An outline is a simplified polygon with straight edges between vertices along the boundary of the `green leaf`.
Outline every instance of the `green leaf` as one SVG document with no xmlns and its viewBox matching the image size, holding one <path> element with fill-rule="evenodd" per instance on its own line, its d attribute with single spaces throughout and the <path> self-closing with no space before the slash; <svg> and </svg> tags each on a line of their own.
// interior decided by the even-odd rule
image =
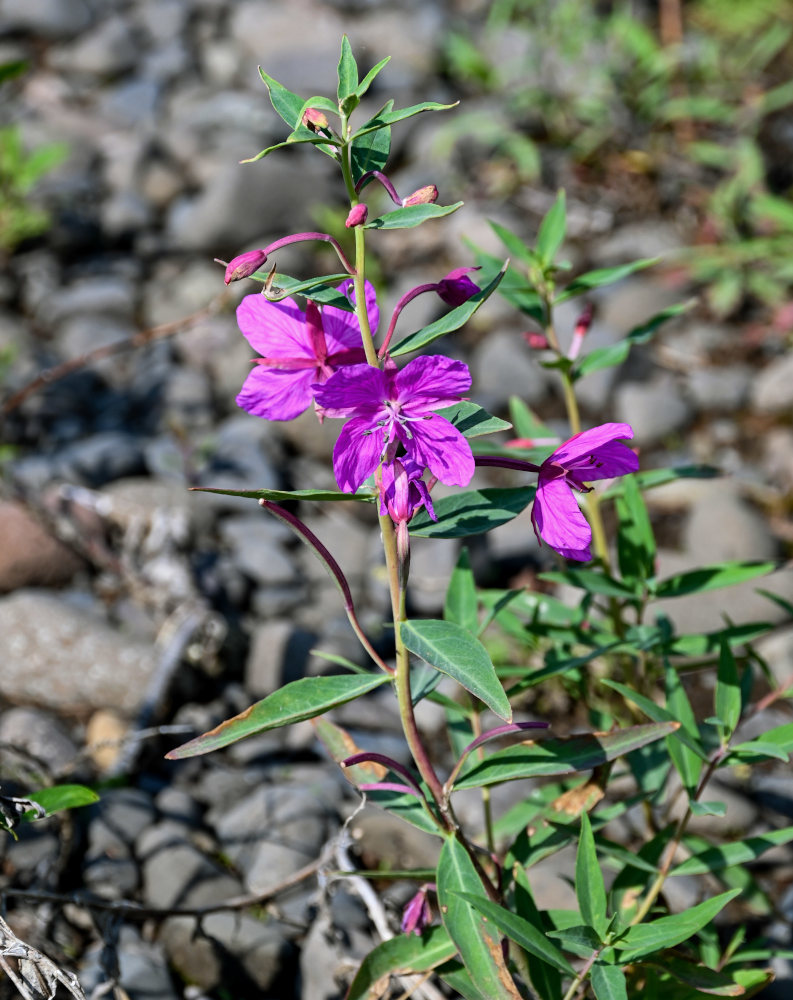
<svg viewBox="0 0 793 1000">
<path fill-rule="evenodd" d="M 649 320 L 630 331 L 625 338 L 616 343 L 597 348 L 582 357 L 575 365 L 572 374 L 574 380 L 608 367 L 612 367 L 623 363 L 634 346 L 648 342 L 659 327 L 669 320 L 691 309 L 697 300 L 692 299 L 666 308 L 658 313 Z"/>
<path fill-rule="evenodd" d="M 588 815 L 584 812 L 581 816 L 581 826 L 575 871 L 575 891 L 582 918 L 587 925 L 592 927 L 602 942 L 608 926 L 605 885 L 597 856 L 591 825 Z"/>
<path fill-rule="evenodd" d="M 432 969 L 453 957 L 457 950 L 444 927 L 436 926 L 426 930 L 421 935 L 409 934 L 400 934 L 377 945 L 365 958 L 358 969 L 347 994 L 346 1000 L 370 1000 L 374 993 L 378 992 L 377 985 L 382 978 L 388 975 L 407 975 Z"/>
<path fill-rule="evenodd" d="M 682 466 L 663 469 L 653 469 L 640 471 L 634 474 L 641 490 L 644 491 L 680 479 L 704 479 L 717 478 L 722 475 L 721 471 L 714 467 L 703 465 L 695 466 Z M 601 500 L 613 498 L 621 494 L 622 490 L 622 476 L 600 494 Z"/>
<path fill-rule="evenodd" d="M 398 342 L 391 352 L 392 356 L 399 356 L 422 348 L 442 336 L 461 328 L 490 296 L 503 279 L 506 271 L 506 263 L 487 285 L 469 299 L 432 323 L 410 334 Z"/>
<path fill-rule="evenodd" d="M 490 1000 L 477 989 L 464 965 L 456 959 L 441 966 L 436 970 L 439 977 L 452 988 L 452 990 L 465 1000 Z"/>
<path fill-rule="evenodd" d="M 566 230 L 566 198 L 564 190 L 560 190 L 553 205 L 543 219 L 539 229 L 536 249 L 542 265 L 546 269 L 551 265 L 564 239 Z"/>
<path fill-rule="evenodd" d="M 519 438 L 530 439 L 550 439 L 554 441 L 558 440 L 557 434 L 539 419 L 533 411 L 518 396 L 511 396 L 509 400 L 509 414 L 516 434 Z"/>
<path fill-rule="evenodd" d="M 345 273 L 331 274 L 304 280 L 294 278 L 276 272 L 271 278 L 268 272 L 258 271 L 250 275 L 251 279 L 264 283 L 270 280 L 270 291 L 267 296 L 269 301 L 278 301 L 289 296 L 300 294 L 320 302 L 333 305 L 353 313 L 355 308 L 341 291 L 328 285 L 327 282 L 340 281 L 350 277 Z M 305 293 L 311 292 L 310 296 Z"/>
<path fill-rule="evenodd" d="M 91 789 L 81 785 L 73 784 L 68 784 L 44 788 L 32 793 L 28 797 L 42 807 L 48 815 L 67 809 L 82 807 L 99 801 L 99 795 Z"/>
<path fill-rule="evenodd" d="M 656 548 L 654 536 L 646 506 L 634 475 L 624 476 L 622 495 L 616 499 L 616 508 L 618 516 L 617 548 L 620 573 L 625 578 L 642 582 L 654 576 Z"/>
<path fill-rule="evenodd" d="M 462 401 L 445 408 L 434 411 L 440 416 L 449 421 L 467 438 L 474 438 L 511 429 L 511 425 L 506 421 L 494 416 L 478 405 L 469 401 Z"/>
<path fill-rule="evenodd" d="M 590 980 L 596 1000 L 628 1000 L 627 988 L 624 974 L 620 966 L 608 965 L 597 960 L 592 967 L 590 974 Z"/>
<path fill-rule="evenodd" d="M 593 951 L 597 950 L 601 944 L 597 934 L 589 926 L 574 924 L 569 924 L 548 932 L 550 937 L 558 939 L 565 950 L 572 952 L 582 958 L 589 958 Z M 578 913 L 567 913 L 571 920 L 578 919 Z M 553 919 L 557 916 L 557 912 L 550 912 Z"/>
<path fill-rule="evenodd" d="M 681 913 L 663 917 L 651 922 L 635 925 L 629 928 L 623 938 L 615 944 L 625 952 L 621 957 L 621 961 L 625 963 L 631 962 L 650 953 L 673 947 L 687 940 L 708 924 L 723 908 L 727 903 L 740 894 L 741 889 L 733 889 L 703 902 Z"/>
<path fill-rule="evenodd" d="M 724 642 L 721 647 L 714 701 L 715 714 L 721 721 L 725 728 L 723 739 L 725 743 L 733 733 L 740 719 L 742 704 L 740 683 L 736 663 L 728 644 Z"/>
<path fill-rule="evenodd" d="M 496 752 L 472 768 L 455 783 L 455 788 L 481 787 L 505 781 L 531 777 L 568 774 L 593 769 L 645 745 L 668 735 L 678 727 L 677 721 L 634 726 L 604 734 L 583 734 L 571 737 L 529 741 Z"/>
<path fill-rule="evenodd" d="M 554 306 L 572 298 L 585 293 L 594 288 L 617 282 L 635 272 L 652 266 L 658 262 L 659 258 L 649 258 L 639 260 L 631 263 L 608 268 L 594 270 L 581 275 L 572 281 L 554 300 Z"/>
<path fill-rule="evenodd" d="M 417 226 L 426 221 L 448 215 L 456 211 L 462 206 L 464 202 L 460 201 L 448 206 L 442 206 L 435 204 L 420 204 L 399 208 L 367 222 L 363 228 L 369 229 L 388 230 L 411 228 Z"/>
<path fill-rule="evenodd" d="M 351 95 L 356 97 L 357 105 L 357 90 L 359 83 L 358 68 L 352 52 L 348 37 L 345 33 L 342 38 L 340 59 L 338 65 L 338 81 L 337 94 L 340 107 Z"/>
<path fill-rule="evenodd" d="M 377 130 L 386 125 L 391 125 L 397 122 L 414 116 L 427 111 L 440 111 L 452 109 L 457 106 L 458 102 L 446 105 L 435 102 L 424 102 L 396 111 L 381 111 L 357 130 L 353 136 L 353 140 L 369 132 Z"/>
<path fill-rule="evenodd" d="M 663 961 L 654 962 L 650 959 L 641 964 L 658 968 L 698 992 L 718 996 L 744 996 L 744 988 L 736 983 L 729 974 L 715 971 L 702 965 L 696 965 L 671 955 L 664 955 Z"/>
<path fill-rule="evenodd" d="M 779 567 L 775 561 L 767 561 L 732 561 L 703 567 L 669 577 L 659 582 L 654 589 L 654 594 L 657 599 L 679 597 L 735 585 L 754 578 L 771 573 Z"/>
<path fill-rule="evenodd" d="M 722 817 L 726 815 L 726 804 L 721 802 L 711 802 L 691 801 L 689 804 L 692 814 L 698 816 L 717 816 Z"/>
<path fill-rule="evenodd" d="M 437 521 L 432 521 L 423 508 L 410 522 L 410 533 L 421 537 L 460 538 L 483 533 L 510 521 L 530 504 L 534 498 L 536 486 L 511 488 L 488 488 L 481 490 L 469 490 L 456 493 L 433 502 Z"/>
<path fill-rule="evenodd" d="M 538 957 L 563 973 L 571 976 L 575 974 L 574 970 L 562 953 L 545 935 L 526 920 L 516 914 L 492 901 L 480 893 L 459 891 L 454 894 L 462 898 L 496 925 L 508 938 L 516 943 L 526 951 Z"/>
<path fill-rule="evenodd" d="M 699 736 L 695 717 L 689 700 L 677 671 L 667 664 L 665 670 L 667 710 L 681 723 L 681 727 L 693 741 L 699 742 Z M 702 770 L 703 762 L 700 754 L 696 753 L 679 739 L 671 738 L 667 743 L 671 759 L 691 800 L 693 800 Z"/>
<path fill-rule="evenodd" d="M 793 825 L 740 841 L 718 846 L 710 847 L 694 855 L 671 870 L 669 876 L 705 874 L 714 871 L 718 871 L 737 865 L 743 865 L 754 861 L 771 848 L 793 841 Z"/>
<path fill-rule="evenodd" d="M 374 494 L 360 493 L 352 494 L 339 491 L 309 489 L 303 490 L 287 491 L 263 489 L 259 490 L 230 490 L 206 487 L 190 487 L 191 491 L 202 492 L 241 497 L 258 500 L 263 499 L 279 503 L 298 500 L 331 502 L 356 501 L 373 502 L 376 498 Z"/>
<path fill-rule="evenodd" d="M 544 305 L 537 291 L 527 278 L 514 267 L 509 265 L 498 293 L 518 309 L 542 324 L 546 319 Z M 480 279 L 487 281 L 497 274 L 503 264 L 500 258 L 484 252 L 469 241 L 464 240 L 474 253 L 476 262 L 481 268 Z"/>
<path fill-rule="evenodd" d="M 491 923 L 460 894 L 466 893 L 478 897 L 484 895 L 482 883 L 466 850 L 456 837 L 450 836 L 445 839 L 439 858 L 437 872 L 437 895 L 444 925 L 458 949 L 463 962 L 477 988 L 491 1000 L 520 1000 L 520 996 L 504 963 L 499 937 Z"/>
<path fill-rule="evenodd" d="M 306 143 L 323 147 L 340 146 L 337 140 L 320 136 L 307 129 L 302 128 L 290 134 L 288 138 L 269 147 L 250 157 L 241 160 L 240 164 L 248 164 L 256 162 L 275 151 L 295 144 Z"/>
<path fill-rule="evenodd" d="M 539 574 L 539 579 L 557 583 L 562 583 L 581 588 L 589 593 L 600 594 L 623 599 L 634 598 L 638 595 L 636 590 L 625 582 L 619 581 L 600 571 L 589 569 L 566 569 L 568 570 L 547 572 Z"/>
<path fill-rule="evenodd" d="M 291 682 L 250 707 L 243 712 L 223 722 L 212 730 L 167 753 L 167 759 L 175 760 L 207 753 L 228 745 L 247 736 L 292 724 L 320 715 L 332 708 L 357 698 L 390 680 L 386 675 L 348 675 L 308 677 Z"/>
<path fill-rule="evenodd" d="M 12 61 L 6 61 L 0 64 L 0 84 L 12 79 L 26 72 L 30 64 L 27 60 L 16 60 Z"/>
<path fill-rule="evenodd" d="M 601 683 L 615 690 L 628 700 L 635 704 L 651 719 L 656 722 L 671 722 L 676 721 L 676 717 L 672 711 L 657 705 L 645 696 L 641 695 L 628 686 L 612 680 L 603 678 Z M 690 750 L 703 761 L 707 760 L 708 756 L 699 739 L 698 734 L 690 734 L 687 729 L 680 727 L 669 737 L 680 741 Z"/>
<path fill-rule="evenodd" d="M 367 801 L 371 804 L 383 809 L 394 815 L 425 833 L 438 837 L 442 836 L 442 831 L 437 824 L 428 813 L 426 807 L 412 794 L 399 792 L 395 790 L 369 789 L 366 793 Z M 395 775 L 394 780 L 401 782 L 401 778 Z"/>
<path fill-rule="evenodd" d="M 399 626 L 401 640 L 409 650 L 443 673 L 447 674 L 482 701 L 496 714 L 507 721 L 511 721 L 512 715 L 511 707 L 488 654 L 483 645 L 462 627 L 451 622 L 427 619 L 401 622 Z"/>
<path fill-rule="evenodd" d="M 533 265 L 536 261 L 536 257 L 532 250 L 526 246 L 520 238 L 500 224 L 491 220 L 488 220 L 491 227 L 501 241 L 511 257 L 521 261 L 526 265 Z"/>
<path fill-rule="evenodd" d="M 353 180 L 356 184 L 367 172 L 374 170 L 383 170 L 387 164 L 391 146 L 391 129 L 389 125 L 353 140 L 350 147 Z M 389 111 L 393 105 L 393 101 L 389 101 L 385 107 Z"/>
<path fill-rule="evenodd" d="M 290 91 L 267 74 L 259 67 L 259 75 L 267 87 L 273 108 L 293 131 L 300 122 L 300 116 L 304 103 L 304 99 L 298 95 Z"/>
<path fill-rule="evenodd" d="M 455 568 L 452 572 L 445 598 L 444 613 L 444 619 L 457 625 L 476 635 L 479 628 L 479 624 L 477 612 L 477 595 L 475 582 L 467 549 L 463 548 L 460 552 Z"/>
<path fill-rule="evenodd" d="M 365 76 L 359 85 L 355 88 L 355 94 L 359 99 L 367 92 L 373 81 L 390 60 L 391 56 L 387 56 L 375 65 Z"/>
</svg>

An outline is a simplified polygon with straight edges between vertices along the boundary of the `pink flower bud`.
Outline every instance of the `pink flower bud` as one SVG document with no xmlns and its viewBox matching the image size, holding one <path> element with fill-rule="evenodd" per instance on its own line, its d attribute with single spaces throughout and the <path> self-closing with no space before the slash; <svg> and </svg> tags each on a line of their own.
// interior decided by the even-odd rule
<svg viewBox="0 0 793 1000">
<path fill-rule="evenodd" d="M 226 285 L 233 281 L 248 277 L 258 270 L 267 261 L 267 253 L 262 249 L 257 249 L 242 254 L 236 257 L 227 265 L 224 280 Z"/>
<path fill-rule="evenodd" d="M 549 343 L 545 334 L 530 331 L 525 333 L 524 334 L 524 338 L 529 347 L 534 350 L 543 350 L 549 348 Z"/>
<path fill-rule="evenodd" d="M 346 228 L 351 228 L 356 226 L 365 224 L 368 214 L 368 209 L 365 203 L 359 203 L 351 208 L 345 223 Z"/>
<path fill-rule="evenodd" d="M 594 312 L 592 304 L 588 303 L 585 307 L 576 324 L 568 355 L 569 360 L 575 360 L 577 357 L 584 339 L 592 321 Z"/>
<path fill-rule="evenodd" d="M 438 199 L 438 188 L 434 185 L 428 185 L 419 189 L 409 196 L 401 200 L 403 207 L 433 203 Z"/>
<path fill-rule="evenodd" d="M 303 125 L 315 132 L 320 129 L 328 128 L 328 120 L 325 114 L 320 110 L 313 108 L 307 108 L 304 112 L 301 120 Z"/>
<path fill-rule="evenodd" d="M 427 892 L 430 886 L 425 884 L 411 899 L 404 909 L 401 924 L 402 933 L 420 935 L 424 929 L 431 922 L 432 916 L 430 906 L 427 900 Z"/>
<path fill-rule="evenodd" d="M 445 304 L 455 307 L 461 305 L 478 292 L 480 288 L 467 277 L 468 272 L 477 271 L 480 267 L 463 267 L 455 269 L 438 282 L 436 288 L 437 293 Z"/>
</svg>

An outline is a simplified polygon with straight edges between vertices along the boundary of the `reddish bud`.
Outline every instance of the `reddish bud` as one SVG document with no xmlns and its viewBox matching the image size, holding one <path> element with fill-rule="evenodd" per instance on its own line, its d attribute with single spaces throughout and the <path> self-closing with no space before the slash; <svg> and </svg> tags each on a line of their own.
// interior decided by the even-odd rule
<svg viewBox="0 0 793 1000">
<path fill-rule="evenodd" d="M 461 305 L 478 292 L 480 288 L 468 278 L 466 274 L 481 269 L 477 267 L 462 267 L 452 271 L 438 283 L 436 289 L 437 293 L 445 304 L 455 307 Z"/>
<path fill-rule="evenodd" d="M 592 304 L 588 303 L 585 307 L 576 324 L 568 355 L 569 360 L 575 360 L 577 357 L 586 334 L 592 322 L 594 310 Z"/>
<path fill-rule="evenodd" d="M 529 347 L 534 350 L 543 350 L 549 348 L 549 343 L 546 336 L 540 333 L 530 331 L 525 333 L 524 334 L 524 338 Z"/>
<path fill-rule="evenodd" d="M 413 896 L 404 909 L 401 924 L 402 933 L 420 935 L 424 929 L 431 922 L 432 914 L 427 898 L 427 892 L 430 886 L 425 885 Z"/>
<path fill-rule="evenodd" d="M 419 189 L 409 196 L 401 200 L 403 207 L 433 203 L 438 199 L 438 188 L 434 185 L 428 185 Z"/>
<path fill-rule="evenodd" d="M 301 120 L 303 125 L 315 132 L 321 129 L 326 129 L 328 126 L 328 120 L 325 114 L 320 110 L 313 108 L 307 108 L 304 112 Z"/>
<path fill-rule="evenodd" d="M 262 249 L 257 249 L 242 254 L 236 257 L 227 265 L 224 280 L 226 285 L 233 281 L 248 277 L 258 270 L 267 261 L 267 253 Z"/>
<path fill-rule="evenodd" d="M 345 223 L 346 228 L 351 228 L 356 226 L 365 224 L 368 214 L 368 209 L 365 203 L 359 203 L 351 208 Z"/>
</svg>

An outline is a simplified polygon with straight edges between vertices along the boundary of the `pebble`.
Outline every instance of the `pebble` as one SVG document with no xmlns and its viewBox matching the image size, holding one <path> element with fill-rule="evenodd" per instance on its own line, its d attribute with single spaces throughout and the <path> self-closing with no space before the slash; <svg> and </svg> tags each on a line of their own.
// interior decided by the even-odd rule
<svg viewBox="0 0 793 1000">
<path fill-rule="evenodd" d="M 0 35 L 9 32 L 22 31 L 48 39 L 58 39 L 74 37 L 78 32 L 88 28 L 91 20 L 91 10 L 86 0 L 31 0 L 21 4 L 16 0 L 0 0 Z"/>
<path fill-rule="evenodd" d="M 134 67 L 139 56 L 139 48 L 128 21 L 120 16 L 110 16 L 79 40 L 67 46 L 63 46 L 50 54 L 48 61 L 56 70 L 67 73 L 74 72 L 100 78 L 110 78 L 119 76 Z"/>
<path fill-rule="evenodd" d="M 11 501 L 0 501 L 0 594 L 26 587 L 58 587 L 69 583 L 85 564 L 78 554 L 51 534 L 25 505 Z"/>
<path fill-rule="evenodd" d="M 751 402 L 754 409 L 760 414 L 790 414 L 793 410 L 793 393 L 791 393 L 791 384 L 793 380 L 793 355 L 788 354 L 772 362 L 754 378 L 752 386 Z"/>
<path fill-rule="evenodd" d="M 647 382 L 627 382 L 618 386 L 614 394 L 614 416 L 616 421 L 629 423 L 634 431 L 634 444 L 646 447 L 660 443 L 666 438 L 682 430 L 688 425 L 691 415 L 691 408 L 681 393 L 677 380 L 670 375 L 662 374 Z"/>
<path fill-rule="evenodd" d="M 524 343 L 519 333 L 507 331 L 496 331 L 485 339 L 472 352 L 470 363 L 476 400 L 489 411 L 498 414 L 504 411 L 511 395 L 517 395 L 532 407 L 540 404 L 545 396 L 548 384 L 548 375 L 538 364 Z"/>
<path fill-rule="evenodd" d="M 304 676 L 310 650 L 316 643 L 316 636 L 309 632 L 298 628 L 291 622 L 283 620 L 266 621 L 257 626 L 252 635 L 250 651 L 245 666 L 245 687 L 254 698 L 262 698 L 288 683 Z"/>
</svg>

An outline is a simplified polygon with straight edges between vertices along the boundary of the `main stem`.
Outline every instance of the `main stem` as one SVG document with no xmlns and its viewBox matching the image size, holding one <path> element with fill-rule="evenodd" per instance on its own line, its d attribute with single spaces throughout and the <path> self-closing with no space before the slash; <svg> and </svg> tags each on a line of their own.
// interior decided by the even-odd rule
<svg viewBox="0 0 793 1000">
<path fill-rule="evenodd" d="M 395 632 L 396 660 L 395 684 L 401 721 L 407 742 L 414 761 L 442 816 L 446 829 L 453 829 L 453 820 L 445 807 L 442 785 L 433 767 L 419 733 L 414 714 L 410 684 L 410 667 L 409 652 L 402 641 L 399 624 L 406 620 L 405 601 L 405 580 L 401 579 L 394 526 L 390 516 L 381 514 L 379 518 L 386 562 Z M 356 315 L 361 329 L 362 341 L 367 361 L 373 367 L 380 367 L 368 318 L 365 291 L 365 234 L 363 226 L 354 226 L 355 244 L 355 274 L 354 279 Z M 341 154 L 342 171 L 351 206 L 359 204 L 350 166 L 349 146 L 345 145 Z M 347 121 L 342 119 L 342 134 L 347 140 Z"/>
</svg>

